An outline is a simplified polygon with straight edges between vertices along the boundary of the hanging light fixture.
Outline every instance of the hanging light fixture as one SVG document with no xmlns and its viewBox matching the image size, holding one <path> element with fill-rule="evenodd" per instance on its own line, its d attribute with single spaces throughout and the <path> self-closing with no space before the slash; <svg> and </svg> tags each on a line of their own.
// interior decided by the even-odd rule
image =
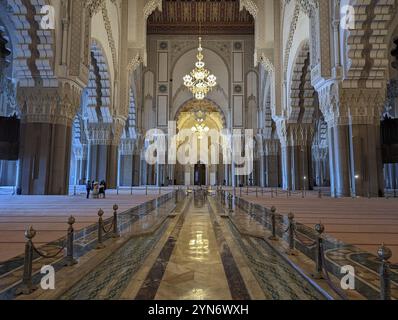
<svg viewBox="0 0 398 320">
<path fill-rule="evenodd" d="M 199 36 L 199 44 L 197 57 L 198 61 L 195 63 L 195 67 L 190 74 L 191 75 L 187 75 L 183 78 L 184 82 L 184 85 L 193 93 L 194 97 L 198 100 L 203 100 L 212 89 L 217 85 L 216 81 L 216 77 L 208 70 L 205 67 L 203 52 L 203 49 L 201 43 L 202 38 Z"/>
<path fill-rule="evenodd" d="M 204 110 L 199 109 L 193 113 L 193 117 L 194 117 L 196 122 L 192 129 L 191 129 L 193 133 L 198 135 L 198 137 L 200 140 L 202 139 L 204 134 L 206 134 L 210 131 L 209 127 L 205 125 L 205 120 L 207 116 L 206 112 L 202 111 Z"/>
<path fill-rule="evenodd" d="M 205 124 L 201 123 L 198 123 L 194 125 L 191 130 L 193 134 L 197 134 L 199 140 L 202 140 L 204 135 L 208 133 L 211 130 Z"/>
</svg>

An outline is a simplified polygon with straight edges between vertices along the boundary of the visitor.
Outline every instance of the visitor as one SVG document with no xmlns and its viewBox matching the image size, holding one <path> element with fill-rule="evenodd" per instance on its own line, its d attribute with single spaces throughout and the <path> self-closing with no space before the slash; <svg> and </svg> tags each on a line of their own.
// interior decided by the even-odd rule
<svg viewBox="0 0 398 320">
<path fill-rule="evenodd" d="M 90 180 L 88 180 L 86 186 L 87 198 L 88 200 L 90 196 L 90 192 L 92 189 L 92 185 Z"/>
<path fill-rule="evenodd" d="M 99 197 L 99 186 L 98 182 L 94 182 L 93 180 L 92 196 L 94 199 L 98 199 Z"/>
<path fill-rule="evenodd" d="M 99 188 L 99 195 L 102 195 L 104 199 L 106 197 L 105 193 L 106 189 L 106 184 L 104 180 L 103 179 L 100 183 Z"/>
</svg>

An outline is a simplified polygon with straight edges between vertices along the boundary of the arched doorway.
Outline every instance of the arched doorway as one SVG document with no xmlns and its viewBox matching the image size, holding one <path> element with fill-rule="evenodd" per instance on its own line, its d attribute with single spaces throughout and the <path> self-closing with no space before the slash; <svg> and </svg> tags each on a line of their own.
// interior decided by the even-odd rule
<svg viewBox="0 0 398 320">
<path fill-rule="evenodd" d="M 206 185 L 206 165 L 201 163 L 199 160 L 198 164 L 196 164 L 194 168 L 194 185 L 197 186 L 201 186 Z"/>
<path fill-rule="evenodd" d="M 190 132 L 192 140 L 196 140 L 197 153 L 198 157 L 193 163 L 183 165 L 179 163 L 175 166 L 175 180 L 177 184 L 186 185 L 213 185 L 222 184 L 225 179 L 225 168 L 222 157 L 222 148 L 217 145 L 221 142 L 214 139 L 213 133 L 221 134 L 221 132 L 226 126 L 225 116 L 218 106 L 212 100 L 190 100 L 180 108 L 176 115 L 177 131 L 185 130 Z M 177 152 L 184 148 L 184 141 L 179 141 L 177 145 Z"/>
</svg>

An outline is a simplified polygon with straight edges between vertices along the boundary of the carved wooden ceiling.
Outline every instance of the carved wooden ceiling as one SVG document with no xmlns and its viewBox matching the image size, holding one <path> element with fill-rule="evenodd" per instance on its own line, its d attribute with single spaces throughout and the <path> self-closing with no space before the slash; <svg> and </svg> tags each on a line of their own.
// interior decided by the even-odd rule
<svg viewBox="0 0 398 320">
<path fill-rule="evenodd" d="M 148 34 L 192 34 L 197 35 L 199 32 L 199 25 L 202 24 L 201 33 L 205 35 L 212 34 L 254 34 L 254 19 L 246 10 L 240 11 L 239 0 L 163 0 L 163 7 L 162 12 L 157 10 L 148 18 Z"/>
</svg>

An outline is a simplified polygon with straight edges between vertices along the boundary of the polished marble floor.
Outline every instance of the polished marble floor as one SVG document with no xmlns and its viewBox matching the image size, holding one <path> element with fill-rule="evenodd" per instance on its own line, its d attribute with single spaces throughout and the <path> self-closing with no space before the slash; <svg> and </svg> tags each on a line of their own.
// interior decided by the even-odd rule
<svg viewBox="0 0 398 320">
<path fill-rule="evenodd" d="M 232 298 L 229 288 L 211 219 L 207 206 L 200 204 L 195 204 L 190 207 L 183 225 L 159 288 L 156 295 L 155 299 L 203 300 L 216 299 L 229 300 Z"/>
<path fill-rule="evenodd" d="M 200 193 L 185 198 L 185 205 L 175 212 L 175 218 L 167 221 L 152 234 L 131 239 L 115 252 L 103 263 L 94 269 L 60 297 L 62 299 L 125 299 L 148 300 L 231 300 L 278 299 L 323 300 L 325 296 L 311 284 L 269 247 L 259 240 L 242 237 L 238 230 L 221 216 L 225 213 L 217 204 L 216 199 L 209 199 Z"/>
<path fill-rule="evenodd" d="M 35 258 L 33 266 L 34 282 L 40 281 L 40 269 L 43 264 L 51 264 L 55 267 L 60 285 L 54 292 L 36 292 L 30 297 L 17 297 L 23 299 L 102 300 L 124 299 L 129 300 L 310 300 L 320 300 L 336 298 L 325 283 L 320 283 L 311 278 L 313 248 L 309 251 L 296 242 L 300 258 L 289 258 L 286 254 L 286 241 L 268 242 L 269 226 L 267 207 L 250 204 L 248 197 L 235 198 L 234 211 L 230 212 L 217 193 L 207 194 L 202 190 L 198 189 L 191 193 L 169 193 L 156 200 L 145 202 L 134 209 L 126 210 L 119 218 L 119 228 L 121 235 L 119 239 L 105 238 L 106 248 L 100 251 L 96 250 L 97 226 L 90 223 L 76 234 L 75 251 L 80 263 L 72 268 L 64 268 L 61 255 L 53 259 Z M 338 266 L 350 264 L 356 266 L 359 290 L 354 298 L 377 299 L 379 280 L 377 272 L 379 264 L 374 256 L 354 246 L 340 242 L 327 235 L 325 239 L 326 255 L 331 274 L 340 276 Z M 0 263 L 0 299 L 13 299 L 15 290 L 22 276 L 23 256 Z M 297 231 L 309 241 L 313 240 L 312 231 L 303 224 L 298 223 Z M 54 247 L 62 242 L 59 238 L 40 248 L 49 254 L 58 250 Z M 398 274 L 394 271 L 392 275 L 392 295 L 398 297 Z M 279 233 L 286 228 L 286 216 L 280 216 Z M 123 205 L 128 206 L 130 198 L 126 195 Z M 57 207 L 55 201 L 50 208 Z M 90 202 L 83 202 L 88 207 Z M 60 217 L 54 216 L 55 221 Z"/>
<path fill-rule="evenodd" d="M 382 242 L 391 249 L 393 254 L 390 262 L 398 263 L 398 198 L 394 199 L 376 198 L 347 198 L 337 199 L 326 197 L 319 199 L 316 192 L 307 192 L 306 197 L 303 199 L 300 192 L 288 198 L 285 194 L 279 193 L 277 197 L 275 193 L 272 198 L 269 193 L 262 196 L 260 191 L 256 197 L 253 188 L 247 196 L 244 191 L 242 197 L 251 202 L 260 204 L 269 208 L 275 206 L 279 213 L 286 215 L 290 212 L 294 213 L 297 221 L 313 228 L 315 224 L 322 222 L 325 226 L 327 233 L 337 239 L 356 246 L 375 255 Z"/>
<path fill-rule="evenodd" d="M 31 225 L 38 231 L 34 242 L 40 246 L 58 239 L 64 236 L 68 227 L 67 221 L 71 214 L 76 218 L 75 229 L 80 230 L 98 221 L 97 213 L 100 208 L 105 211 L 104 219 L 112 215 L 112 208 L 115 203 L 119 206 L 119 213 L 161 196 L 158 190 L 150 189 L 146 192 L 146 190 L 141 188 L 136 188 L 132 190 L 109 190 L 106 199 L 86 199 L 85 194 L 77 193 L 76 196 L 20 196 L 0 195 L 0 263 L 15 257 L 23 253 L 25 244 L 24 231 Z M 163 188 L 162 195 L 170 191 Z"/>
</svg>

